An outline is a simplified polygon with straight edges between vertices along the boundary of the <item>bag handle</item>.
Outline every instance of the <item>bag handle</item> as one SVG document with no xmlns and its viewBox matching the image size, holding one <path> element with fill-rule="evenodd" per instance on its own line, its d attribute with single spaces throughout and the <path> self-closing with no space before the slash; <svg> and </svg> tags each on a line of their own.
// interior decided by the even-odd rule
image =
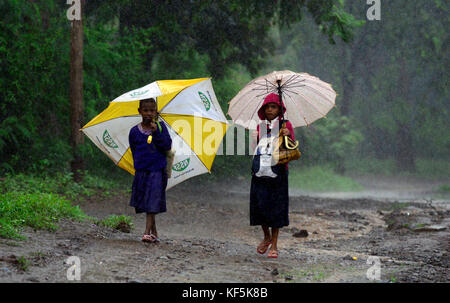
<svg viewBox="0 0 450 303">
<path fill-rule="evenodd" d="M 291 136 L 281 136 L 281 132 L 285 127 L 286 129 L 286 120 L 283 120 L 282 122 L 282 126 L 280 130 L 279 135 L 281 137 L 283 137 L 283 139 L 282 139 L 286 148 L 292 150 L 297 149 L 299 145 L 299 143 L 298 141 L 294 141 L 289 137 Z"/>
</svg>

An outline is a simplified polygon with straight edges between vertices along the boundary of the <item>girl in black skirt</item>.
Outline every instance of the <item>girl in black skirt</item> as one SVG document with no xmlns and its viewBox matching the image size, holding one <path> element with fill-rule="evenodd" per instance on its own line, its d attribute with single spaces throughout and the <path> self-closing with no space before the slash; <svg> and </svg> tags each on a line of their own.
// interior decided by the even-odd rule
<svg viewBox="0 0 450 303">
<path fill-rule="evenodd" d="M 259 118 L 263 121 L 252 135 L 257 142 L 258 146 L 253 159 L 252 172 L 252 178 L 250 194 L 250 225 L 261 225 L 264 233 L 264 238 L 257 248 L 257 253 L 264 254 L 270 246 L 268 258 L 278 258 L 278 249 L 277 244 L 279 228 L 289 225 L 288 213 L 289 209 L 288 182 L 288 164 L 276 165 L 271 161 L 271 148 L 272 140 L 278 136 L 278 131 L 280 128 L 280 119 L 281 103 L 277 94 L 272 93 L 266 97 L 258 113 Z M 295 141 L 292 124 L 286 120 L 286 127 L 281 130 L 281 136 L 289 136 Z M 285 109 L 283 106 L 283 114 Z"/>
</svg>

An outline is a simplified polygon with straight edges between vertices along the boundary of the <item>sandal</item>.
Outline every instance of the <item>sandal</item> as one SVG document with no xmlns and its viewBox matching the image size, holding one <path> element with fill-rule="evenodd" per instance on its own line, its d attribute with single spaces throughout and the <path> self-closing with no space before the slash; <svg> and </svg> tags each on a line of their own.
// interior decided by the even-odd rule
<svg viewBox="0 0 450 303">
<path fill-rule="evenodd" d="M 153 242 L 158 243 L 160 242 L 160 238 L 156 236 L 153 234 L 149 235 L 153 238 Z"/>
<path fill-rule="evenodd" d="M 155 237 L 154 235 L 150 235 L 144 234 L 142 238 L 142 242 L 152 243 L 155 242 Z"/>
<path fill-rule="evenodd" d="M 261 247 L 261 243 L 257 248 L 257 252 L 260 254 L 265 254 L 265 253 L 270 245 L 271 245 L 272 241 L 271 240 L 268 242 L 263 242 L 263 244 Z"/>
<path fill-rule="evenodd" d="M 276 250 L 270 250 L 268 254 L 268 258 L 278 258 L 278 251 Z"/>
</svg>

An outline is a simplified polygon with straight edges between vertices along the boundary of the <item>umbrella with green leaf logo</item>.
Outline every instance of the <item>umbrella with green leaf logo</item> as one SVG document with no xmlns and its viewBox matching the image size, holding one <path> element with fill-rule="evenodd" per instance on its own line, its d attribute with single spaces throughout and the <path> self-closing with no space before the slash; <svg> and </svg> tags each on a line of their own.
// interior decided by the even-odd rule
<svg viewBox="0 0 450 303">
<path fill-rule="evenodd" d="M 210 78 L 202 78 L 198 79 L 178 80 L 168 80 L 156 81 L 146 86 L 126 93 L 113 100 L 105 110 L 94 118 L 81 129 L 87 137 L 120 167 L 134 175 L 133 157 L 129 146 L 128 137 L 130 129 L 143 120 L 138 112 L 139 100 L 153 98 L 157 101 L 157 109 L 159 113 L 159 122 L 165 124 L 172 139 L 172 149 L 175 153 L 173 163 L 171 176 L 168 181 L 168 188 L 194 176 L 205 173 L 210 172 L 216 153 L 229 126 L 215 95 Z"/>
</svg>

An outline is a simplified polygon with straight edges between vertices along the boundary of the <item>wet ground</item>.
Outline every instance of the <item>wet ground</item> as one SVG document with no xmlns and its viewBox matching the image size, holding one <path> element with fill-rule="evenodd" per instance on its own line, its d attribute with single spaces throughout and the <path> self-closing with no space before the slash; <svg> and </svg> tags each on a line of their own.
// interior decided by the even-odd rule
<svg viewBox="0 0 450 303">
<path fill-rule="evenodd" d="M 80 257 L 81 282 L 317 282 L 449 282 L 450 216 L 448 200 L 440 199 L 438 203 L 424 196 L 416 199 L 368 196 L 336 197 L 335 193 L 310 195 L 291 190 L 290 207 L 290 225 L 279 232 L 279 259 L 270 259 L 256 252 L 256 247 L 262 238 L 261 228 L 249 226 L 248 205 L 248 180 L 244 179 L 238 184 L 192 185 L 188 180 L 167 192 L 167 213 L 157 215 L 157 226 L 161 240 L 160 244 L 147 244 L 140 241 L 145 223 L 144 214 L 136 215 L 133 208 L 128 206 L 129 194 L 117 193 L 107 197 L 99 195 L 80 202 L 80 206 L 88 215 L 100 218 L 113 214 L 126 214 L 132 217 L 136 228 L 129 234 L 88 223 L 65 220 L 60 222 L 60 228 L 55 232 L 26 230 L 24 234 L 30 239 L 19 241 L 0 239 L 0 282 L 68 282 L 67 271 L 70 266 L 64 262 L 70 256 Z M 21 257 L 29 261 L 26 265 Z"/>
</svg>

